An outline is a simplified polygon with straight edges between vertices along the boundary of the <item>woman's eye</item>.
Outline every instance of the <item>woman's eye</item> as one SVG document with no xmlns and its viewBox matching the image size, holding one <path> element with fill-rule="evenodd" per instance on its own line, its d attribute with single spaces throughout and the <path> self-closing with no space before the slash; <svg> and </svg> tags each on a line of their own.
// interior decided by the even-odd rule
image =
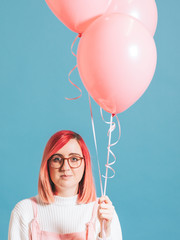
<svg viewBox="0 0 180 240">
<path fill-rule="evenodd" d="M 79 160 L 77 159 L 79 158 L 73 157 L 72 156 L 71 161 L 75 161 L 74 162 Z"/>
<path fill-rule="evenodd" d="M 60 162 L 62 160 L 59 158 L 55 158 L 54 157 L 53 162 Z"/>
</svg>

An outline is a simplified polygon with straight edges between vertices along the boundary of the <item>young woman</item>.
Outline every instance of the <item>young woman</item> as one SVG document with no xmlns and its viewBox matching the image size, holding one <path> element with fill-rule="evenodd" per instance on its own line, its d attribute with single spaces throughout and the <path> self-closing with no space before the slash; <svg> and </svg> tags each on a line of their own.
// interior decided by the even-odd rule
<svg viewBox="0 0 180 240">
<path fill-rule="evenodd" d="M 110 199 L 106 196 L 97 199 L 93 179 L 90 156 L 88 149 L 81 136 L 74 132 L 64 130 L 56 133 L 50 138 L 44 150 L 39 176 L 38 191 L 38 195 L 30 199 L 26 199 L 21 201 L 16 205 L 11 214 L 8 239 L 12 240 L 93 240 L 102 239 L 102 221 L 104 220 L 104 229 L 107 240 L 122 240 L 122 236 L 120 224 L 116 213 Z"/>
</svg>

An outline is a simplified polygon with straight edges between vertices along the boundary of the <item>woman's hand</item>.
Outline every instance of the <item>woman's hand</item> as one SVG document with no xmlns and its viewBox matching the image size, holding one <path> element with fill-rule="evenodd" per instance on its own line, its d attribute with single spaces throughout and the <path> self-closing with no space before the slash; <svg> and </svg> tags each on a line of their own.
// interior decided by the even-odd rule
<svg viewBox="0 0 180 240">
<path fill-rule="evenodd" d="M 98 204 L 99 202 L 98 213 L 98 218 L 100 222 L 101 228 L 100 232 L 99 237 L 102 237 L 102 226 L 103 220 L 105 220 L 104 223 L 104 230 L 106 234 L 106 237 L 110 236 L 110 227 L 114 212 L 114 205 L 113 207 L 112 203 L 108 197 L 109 196 L 103 196 L 100 198 L 99 199 Z"/>
</svg>

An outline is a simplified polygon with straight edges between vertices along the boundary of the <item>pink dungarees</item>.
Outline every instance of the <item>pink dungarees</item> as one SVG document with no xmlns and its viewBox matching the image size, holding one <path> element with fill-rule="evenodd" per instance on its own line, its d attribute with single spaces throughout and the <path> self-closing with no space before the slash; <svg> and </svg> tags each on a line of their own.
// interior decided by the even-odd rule
<svg viewBox="0 0 180 240">
<path fill-rule="evenodd" d="M 37 220 L 37 201 L 35 197 L 34 196 L 31 200 L 33 209 L 34 217 L 30 225 L 30 239 L 33 240 L 95 240 L 96 238 L 95 227 L 95 223 L 97 214 L 98 202 L 96 201 L 93 208 L 92 216 L 90 222 L 86 223 L 87 227 L 86 231 L 80 232 L 71 233 L 65 234 L 60 234 L 51 232 L 41 231 Z"/>
</svg>

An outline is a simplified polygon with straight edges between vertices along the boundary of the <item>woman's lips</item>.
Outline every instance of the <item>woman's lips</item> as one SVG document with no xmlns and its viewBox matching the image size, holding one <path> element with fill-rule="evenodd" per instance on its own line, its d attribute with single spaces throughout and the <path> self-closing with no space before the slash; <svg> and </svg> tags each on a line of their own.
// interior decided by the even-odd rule
<svg viewBox="0 0 180 240">
<path fill-rule="evenodd" d="M 62 175 L 59 177 L 66 179 L 70 178 L 71 177 L 73 176 L 71 175 Z"/>
</svg>

